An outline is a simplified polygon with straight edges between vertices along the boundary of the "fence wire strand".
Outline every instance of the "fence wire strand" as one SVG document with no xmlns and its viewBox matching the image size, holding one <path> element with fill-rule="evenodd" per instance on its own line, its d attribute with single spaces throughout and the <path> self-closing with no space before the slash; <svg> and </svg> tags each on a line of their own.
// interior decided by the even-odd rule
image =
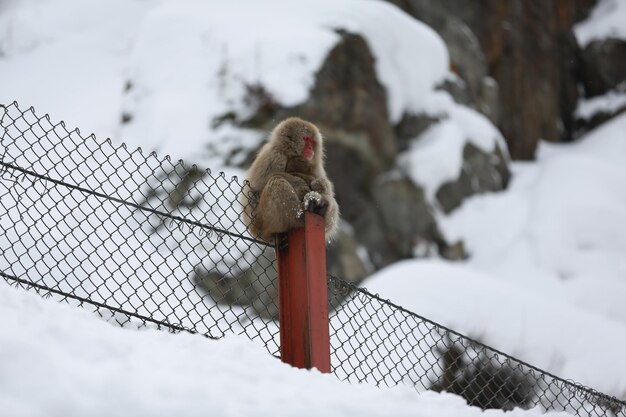
<svg viewBox="0 0 626 417">
<path fill-rule="evenodd" d="M 111 140 L 99 141 L 93 135 L 83 136 L 78 129 L 68 130 L 63 122 L 53 123 L 48 115 L 39 118 L 33 108 L 23 110 L 15 103 L 0 106 L 0 276 L 10 285 L 35 291 L 41 295 L 82 307 L 120 325 L 192 332 L 217 340 L 229 333 L 244 335 L 262 344 L 274 357 L 280 354 L 275 255 L 273 247 L 250 236 L 240 218 L 243 206 L 255 203 L 253 196 L 242 195 L 242 184 L 238 179 L 142 151 L 114 145 Z M 328 276 L 332 372 L 342 380 L 386 386 L 408 384 L 419 390 L 447 391 L 463 396 L 472 406 L 510 410 L 516 407 L 564 411 L 581 416 L 626 416 L 626 402 L 548 373 L 334 277 Z"/>
</svg>

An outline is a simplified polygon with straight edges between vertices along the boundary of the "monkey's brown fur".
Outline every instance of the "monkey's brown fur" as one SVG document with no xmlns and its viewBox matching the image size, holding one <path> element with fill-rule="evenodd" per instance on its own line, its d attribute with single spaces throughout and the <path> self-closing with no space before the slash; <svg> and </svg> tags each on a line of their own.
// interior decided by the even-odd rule
<svg viewBox="0 0 626 417">
<path fill-rule="evenodd" d="M 316 126 L 299 118 L 293 117 L 285 120 L 275 127 L 269 139 L 263 146 L 245 176 L 248 182 L 244 189 L 242 200 L 244 208 L 244 220 L 251 234 L 266 241 L 271 241 L 275 235 L 304 225 L 304 210 L 303 197 L 313 190 L 321 195 L 320 205 L 324 210 L 326 237 L 330 240 L 336 234 L 339 211 L 334 196 L 333 184 L 328 180 L 323 164 L 324 153 L 322 136 Z M 307 160 L 303 155 L 307 136 L 314 139 L 314 154 L 311 160 Z"/>
</svg>

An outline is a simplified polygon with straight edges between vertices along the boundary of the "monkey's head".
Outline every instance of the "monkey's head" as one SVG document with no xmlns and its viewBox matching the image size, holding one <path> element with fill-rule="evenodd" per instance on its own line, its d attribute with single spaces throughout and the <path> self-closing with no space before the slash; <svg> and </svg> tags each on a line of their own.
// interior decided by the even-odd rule
<svg viewBox="0 0 626 417">
<path fill-rule="evenodd" d="M 272 133 L 271 140 L 287 157 L 302 157 L 309 161 L 320 161 L 322 156 L 322 137 L 316 126 L 311 123 L 296 117 L 291 117 L 281 122 Z"/>
</svg>

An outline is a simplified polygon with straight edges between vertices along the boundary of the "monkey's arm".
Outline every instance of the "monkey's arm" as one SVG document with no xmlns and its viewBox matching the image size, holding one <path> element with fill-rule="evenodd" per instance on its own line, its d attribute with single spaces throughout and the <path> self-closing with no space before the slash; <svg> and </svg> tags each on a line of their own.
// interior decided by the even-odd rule
<svg viewBox="0 0 626 417">
<path fill-rule="evenodd" d="M 272 148 L 269 144 L 265 144 L 248 170 L 246 177 L 250 183 L 251 188 L 256 192 L 260 194 L 265 187 L 268 181 L 275 173 L 284 172 L 287 162 L 286 156 Z"/>
<path fill-rule="evenodd" d="M 315 179 L 311 182 L 311 190 L 319 193 L 323 196 L 331 196 L 334 194 L 332 185 L 328 179 L 324 177 L 320 177 Z"/>
<path fill-rule="evenodd" d="M 319 177 L 311 182 L 311 187 L 312 191 L 318 192 L 322 198 L 321 204 L 325 206 L 325 214 L 324 212 L 326 236 L 329 240 L 333 238 L 337 230 L 339 214 L 339 209 L 334 196 L 333 184 L 325 177 Z"/>
</svg>

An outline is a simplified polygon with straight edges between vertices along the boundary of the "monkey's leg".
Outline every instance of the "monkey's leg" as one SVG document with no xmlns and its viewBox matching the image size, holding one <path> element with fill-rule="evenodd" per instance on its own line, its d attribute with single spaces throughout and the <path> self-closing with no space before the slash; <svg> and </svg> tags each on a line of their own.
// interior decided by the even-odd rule
<svg viewBox="0 0 626 417">
<path fill-rule="evenodd" d="M 311 191 L 310 183 L 306 181 L 305 177 L 307 176 L 303 177 L 296 173 L 276 173 L 273 177 L 279 177 L 285 179 L 289 184 L 292 188 L 298 197 L 299 201 L 303 201 L 305 195 Z"/>
<path fill-rule="evenodd" d="M 289 182 L 283 177 L 277 175 L 270 178 L 261 194 L 259 205 L 258 212 L 262 217 L 262 233 L 264 237 L 269 240 L 276 234 L 286 232 L 291 229 L 298 227 L 302 227 L 304 223 L 303 209 L 302 204 L 297 194 Z"/>
</svg>

